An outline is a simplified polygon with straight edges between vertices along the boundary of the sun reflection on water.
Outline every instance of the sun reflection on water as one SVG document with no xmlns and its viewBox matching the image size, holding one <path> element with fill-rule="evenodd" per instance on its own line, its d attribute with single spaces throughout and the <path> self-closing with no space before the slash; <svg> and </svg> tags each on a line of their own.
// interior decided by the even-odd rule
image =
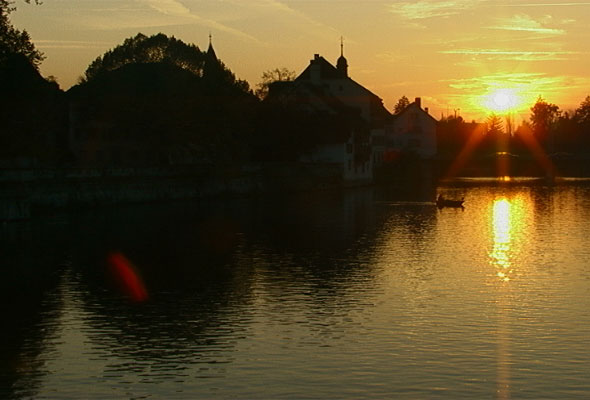
<svg viewBox="0 0 590 400">
<path fill-rule="evenodd" d="M 494 201 L 492 214 L 493 234 L 493 248 L 490 255 L 491 262 L 498 267 L 497 275 L 504 281 L 510 281 L 511 265 L 511 257 L 510 257 L 512 237 L 512 204 L 504 198 Z"/>
<path fill-rule="evenodd" d="M 490 213 L 492 248 L 489 254 L 490 262 L 496 269 L 496 275 L 503 284 L 499 286 L 498 300 L 497 361 L 497 399 L 509 399 L 511 395 L 512 380 L 511 375 L 511 324 L 510 309 L 513 305 L 509 293 L 515 288 L 508 284 L 518 271 L 518 254 L 524 238 L 523 231 L 527 224 L 527 212 L 526 201 L 523 197 L 509 198 L 502 197 L 494 200 Z"/>
</svg>

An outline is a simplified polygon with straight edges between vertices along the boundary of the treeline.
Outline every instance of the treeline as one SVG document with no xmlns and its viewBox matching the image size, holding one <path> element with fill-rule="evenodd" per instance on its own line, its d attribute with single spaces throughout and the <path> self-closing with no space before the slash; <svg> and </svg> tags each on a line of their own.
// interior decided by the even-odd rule
<svg viewBox="0 0 590 400">
<path fill-rule="evenodd" d="M 139 33 L 91 63 L 80 83 L 68 91 L 72 150 L 78 155 L 77 163 L 97 165 L 147 165 L 204 161 L 242 160 L 248 157 L 245 141 L 254 131 L 255 115 L 258 101 L 245 81 L 239 80 L 216 56 L 211 46 L 206 53 L 193 45 L 188 45 L 174 38 L 159 34 L 149 37 Z M 92 143 L 94 147 L 83 148 Z"/>
<path fill-rule="evenodd" d="M 263 83 L 254 91 L 218 59 L 212 46 L 205 51 L 196 46 L 162 34 L 147 36 L 140 33 L 98 57 L 90 64 L 77 84 L 65 93 L 52 78 L 43 78 L 37 69 L 45 56 L 35 48 L 26 31 L 19 31 L 12 26 L 8 17 L 12 9 L 8 0 L 0 0 L 0 161 L 0 166 L 142 166 L 205 163 L 231 163 L 292 161 L 321 144 L 347 141 L 352 129 L 368 143 L 369 129 L 355 110 L 344 109 L 336 115 L 312 110 L 296 98 L 282 96 L 263 99 L 272 81 L 276 88 L 296 75 L 290 71 L 278 69 L 263 74 Z M 451 159 L 468 150 L 472 157 L 484 158 L 499 152 L 524 155 L 542 150 L 545 154 L 590 155 L 590 95 L 574 111 L 567 113 L 540 97 L 532 108 L 530 118 L 516 127 L 511 119 L 492 114 L 485 123 L 466 122 L 459 116 L 444 118 L 437 123 L 438 156 Z M 395 108 L 396 114 L 410 103 L 403 97 Z"/>
<path fill-rule="evenodd" d="M 452 116 L 439 120 L 437 128 L 439 155 L 450 158 L 455 157 L 467 148 L 474 157 L 485 157 L 495 153 L 509 153 L 514 155 L 527 156 L 539 151 L 550 156 L 559 157 L 590 157 L 590 96 L 587 96 L 573 112 L 564 112 L 556 105 L 548 102 L 540 96 L 530 110 L 529 120 L 522 121 L 517 127 L 510 115 L 504 117 L 493 114 L 489 116 L 485 123 L 467 122 L 460 116 Z"/>
<path fill-rule="evenodd" d="M 37 60 L 44 58 L 40 52 L 30 52 L 30 46 L 5 46 L 7 39 L 0 43 L 0 88 L 2 95 L 0 106 L 0 164 L 7 166 L 63 165 L 89 166 L 162 165 L 174 163 L 215 162 L 238 162 L 271 156 L 267 151 L 268 135 L 274 135 L 260 114 L 267 111 L 245 81 L 239 79 L 218 59 L 212 46 L 206 51 L 163 34 L 147 36 L 140 33 L 94 60 L 76 85 L 66 92 L 62 91 L 54 80 L 40 77 Z"/>
</svg>

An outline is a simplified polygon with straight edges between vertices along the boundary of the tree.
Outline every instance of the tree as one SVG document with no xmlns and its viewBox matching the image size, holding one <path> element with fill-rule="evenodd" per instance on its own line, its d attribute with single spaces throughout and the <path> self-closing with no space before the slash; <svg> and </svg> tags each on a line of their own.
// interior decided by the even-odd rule
<svg viewBox="0 0 590 400">
<path fill-rule="evenodd" d="M 68 97 L 76 112 L 76 131 L 83 140 L 94 143 L 92 152 L 87 152 L 79 161 L 91 165 L 156 165 L 163 162 L 196 162 L 245 159 L 248 155 L 246 140 L 252 133 L 258 100 L 249 89 L 247 82 L 236 79 L 235 75 L 218 59 L 213 51 L 203 52 L 196 47 L 160 33 L 149 37 L 140 33 L 94 60 L 86 72 L 86 78 L 68 91 Z"/>
<path fill-rule="evenodd" d="M 82 80 L 91 80 L 100 74 L 109 71 L 115 70 L 129 64 L 150 63 L 160 62 L 177 66 L 183 69 L 190 71 L 199 76 L 202 76 L 207 58 L 205 53 L 200 51 L 198 47 L 192 44 L 187 44 L 173 37 L 168 37 L 161 33 L 149 37 L 139 32 L 135 37 L 125 39 L 123 43 L 108 51 L 102 56 L 97 57 L 88 67 Z"/>
<path fill-rule="evenodd" d="M 503 123 L 501 117 L 493 113 L 487 118 L 487 134 L 495 136 L 504 133 Z"/>
<path fill-rule="evenodd" d="M 396 114 L 396 115 L 402 112 L 410 103 L 408 98 L 404 95 L 398 100 L 398 101 L 394 108 L 394 114 Z"/>
<path fill-rule="evenodd" d="M 37 69 L 24 54 L 9 54 L 0 64 L 0 132 L 0 159 L 9 164 L 18 160 L 46 165 L 55 163 L 65 150 L 67 109 L 63 94 L 56 82 L 51 82 L 43 78 Z"/>
<path fill-rule="evenodd" d="M 530 118 L 535 136 L 539 142 L 547 142 L 550 137 L 550 134 L 561 113 L 558 106 L 551 103 L 547 103 L 540 95 L 536 103 L 531 109 L 532 113 Z"/>
<path fill-rule="evenodd" d="M 495 152 L 503 152 L 507 151 L 509 146 L 510 136 L 505 132 L 502 117 L 493 113 L 487 118 L 486 125 L 486 134 L 484 139 L 480 146 L 482 151 L 486 153 Z"/>
<path fill-rule="evenodd" d="M 255 91 L 256 96 L 260 98 L 260 99 L 264 99 L 268 93 L 269 87 L 272 83 L 277 82 L 293 81 L 297 77 L 295 72 L 284 67 L 280 67 L 282 68 L 277 68 L 263 72 L 261 79 L 261 82 L 257 85 L 257 89 Z"/>
<path fill-rule="evenodd" d="M 249 86 L 247 82 L 236 78 L 234 74 L 215 56 L 214 51 L 210 54 L 202 51 L 195 44 L 187 44 L 173 37 L 169 37 L 162 33 L 155 34 L 149 37 L 139 32 L 135 37 L 125 39 L 123 43 L 108 51 L 102 56 L 97 57 L 88 67 L 84 77 L 79 78 L 79 83 L 84 83 L 95 79 L 101 74 L 119 69 L 126 65 L 135 64 L 161 63 L 178 67 L 204 79 L 203 83 L 213 91 L 219 91 L 219 89 L 241 92 L 250 92 Z M 220 82 L 225 82 L 221 86 Z"/>
<path fill-rule="evenodd" d="M 574 117 L 576 121 L 577 122 L 585 125 L 590 124 L 590 96 L 587 96 L 585 99 L 575 111 Z"/>
<path fill-rule="evenodd" d="M 9 14 L 16 9 L 12 6 L 13 2 L 8 0 L 0 0 L 0 62 L 4 62 L 6 58 L 13 54 L 23 54 L 37 70 L 39 65 L 44 59 L 43 53 L 37 50 L 31 40 L 30 36 L 26 30 L 21 31 L 14 28 L 9 18 Z M 25 0 L 28 4 L 31 0 Z M 39 4 L 38 0 L 34 1 Z"/>
</svg>

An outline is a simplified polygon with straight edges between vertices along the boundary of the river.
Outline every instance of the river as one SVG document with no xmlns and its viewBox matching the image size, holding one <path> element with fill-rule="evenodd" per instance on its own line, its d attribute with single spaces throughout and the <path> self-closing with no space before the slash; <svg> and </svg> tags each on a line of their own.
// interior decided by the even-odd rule
<svg viewBox="0 0 590 400">
<path fill-rule="evenodd" d="M 588 398 L 590 387 L 590 181 L 569 179 L 549 186 L 540 181 L 523 179 L 504 182 L 488 179 L 464 179 L 435 188 L 403 190 L 369 188 L 281 197 L 122 207 L 49 216 L 0 226 L 3 277 L 0 290 L 3 327 L 0 333 L 0 399 L 199 398 L 337 399 L 346 398 L 454 399 L 463 398 Z M 437 193 L 465 200 L 465 209 L 436 208 L 432 202 Z"/>
</svg>

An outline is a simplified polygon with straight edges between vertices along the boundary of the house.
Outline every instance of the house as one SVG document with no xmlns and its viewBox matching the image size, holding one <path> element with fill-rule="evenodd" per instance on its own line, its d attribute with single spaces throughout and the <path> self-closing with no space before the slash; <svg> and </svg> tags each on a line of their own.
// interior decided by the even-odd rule
<svg viewBox="0 0 590 400">
<path fill-rule="evenodd" d="M 429 113 L 427 108 L 422 108 L 421 102 L 421 98 L 417 97 L 414 102 L 410 104 L 398 114 L 394 115 L 386 126 L 385 131 L 385 161 L 391 159 L 393 154 L 413 154 L 423 159 L 429 158 L 435 155 L 437 151 L 436 129 L 437 125 L 437 121 Z"/>
<path fill-rule="evenodd" d="M 373 146 L 374 138 L 385 135 L 385 124 L 391 115 L 385 108 L 381 99 L 348 76 L 348 63 L 343 54 L 343 49 L 341 44 L 341 54 L 335 66 L 317 53 L 309 64 L 293 82 L 278 82 L 270 87 L 268 99 L 281 98 L 302 109 L 309 115 L 321 121 L 315 126 L 322 128 L 315 133 L 315 142 L 313 147 L 299 157 L 299 162 L 316 163 L 331 163 L 341 165 L 343 181 L 350 182 L 372 181 L 374 160 Z"/>
</svg>

